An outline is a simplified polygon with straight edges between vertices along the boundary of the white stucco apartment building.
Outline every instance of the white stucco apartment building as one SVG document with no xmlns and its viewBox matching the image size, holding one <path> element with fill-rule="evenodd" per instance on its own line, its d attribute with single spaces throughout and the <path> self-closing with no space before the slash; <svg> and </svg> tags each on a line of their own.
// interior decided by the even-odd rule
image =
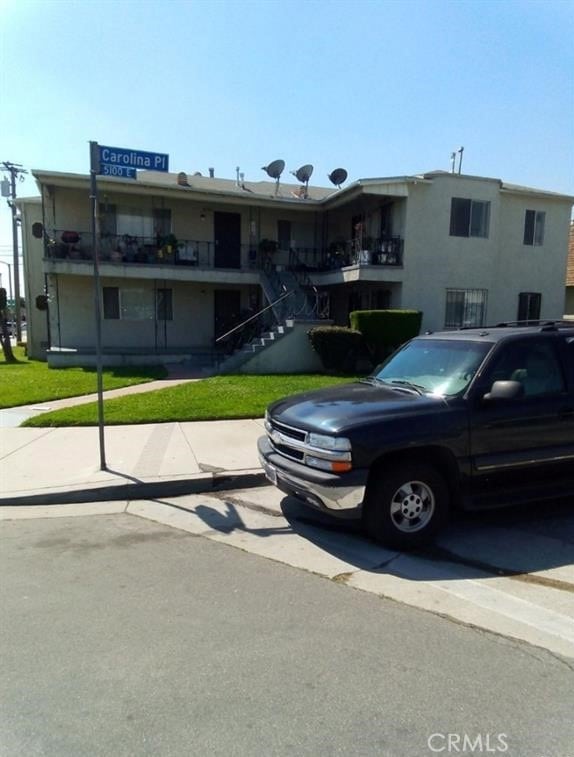
<svg viewBox="0 0 574 757">
<path fill-rule="evenodd" d="M 361 179 L 339 189 L 257 182 L 181 174 L 157 174 L 141 171 L 135 179 L 99 177 L 99 246 L 103 346 L 106 363 L 187 359 L 213 351 L 216 338 L 290 291 L 291 295 L 266 313 L 266 318 L 327 318 L 337 324 L 348 325 L 348 313 L 355 309 L 412 308 L 423 311 L 423 330 L 479 326 L 504 321 L 561 317 L 564 312 L 566 266 L 572 197 L 506 183 L 500 180 L 437 171 L 413 176 Z M 30 354 L 58 364 L 89 364 L 95 343 L 93 252 L 88 176 L 34 170 L 41 197 L 21 201 Z M 262 316 L 237 333 L 251 335 Z"/>
</svg>

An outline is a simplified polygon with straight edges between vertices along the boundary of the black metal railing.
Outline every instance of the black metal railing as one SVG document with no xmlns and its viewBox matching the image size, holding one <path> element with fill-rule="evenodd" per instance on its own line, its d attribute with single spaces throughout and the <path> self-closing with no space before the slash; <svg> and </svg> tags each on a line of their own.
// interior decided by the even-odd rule
<svg viewBox="0 0 574 757">
<path fill-rule="evenodd" d="M 172 235 L 150 237 L 101 233 L 99 240 L 99 257 L 102 262 L 122 264 L 186 266 L 208 269 L 218 268 L 272 271 L 276 265 L 273 253 L 262 252 L 254 244 L 244 244 L 227 247 L 218 245 L 211 241 L 180 239 Z M 325 251 L 319 248 L 297 247 L 289 250 L 286 267 L 295 273 L 303 286 L 309 286 L 311 281 L 302 281 L 309 273 L 330 271 L 350 266 L 403 266 L 403 240 L 398 235 L 378 238 L 366 238 L 331 243 Z M 48 258 L 87 261 L 93 260 L 92 233 L 56 229 L 46 239 L 46 254 Z"/>
<path fill-rule="evenodd" d="M 98 237 L 100 261 L 105 263 L 186 266 L 202 268 L 255 269 L 259 267 L 257 251 L 250 245 L 218 246 L 212 241 L 178 239 L 173 235 L 148 237 L 125 234 L 103 234 Z M 87 261 L 93 260 L 93 243 L 91 233 L 60 230 L 56 229 L 47 239 L 46 254 L 48 258 Z"/>
<path fill-rule="evenodd" d="M 250 315 L 242 321 L 215 339 L 216 348 L 218 348 L 226 354 L 231 354 L 262 334 L 266 331 L 270 329 L 281 320 L 274 315 L 276 306 L 283 303 L 294 295 L 294 291 L 287 291 L 271 303 L 258 311 Z"/>
</svg>

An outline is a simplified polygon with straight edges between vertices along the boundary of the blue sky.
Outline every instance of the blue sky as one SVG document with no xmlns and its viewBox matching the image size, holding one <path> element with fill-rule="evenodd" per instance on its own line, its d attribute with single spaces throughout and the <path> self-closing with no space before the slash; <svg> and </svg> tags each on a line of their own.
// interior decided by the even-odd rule
<svg viewBox="0 0 574 757">
<path fill-rule="evenodd" d="M 574 194 L 574 3 L 570 0 L 446 1 L 329 0 L 73 0 L 0 0 L 0 96 L 2 119 L 0 158 L 32 168 L 87 172 L 89 142 L 169 153 L 171 170 L 193 172 L 215 167 L 216 176 L 233 178 L 238 165 L 250 181 L 264 178 L 261 166 L 282 157 L 290 170 L 309 162 L 316 167 L 311 183 L 328 184 L 327 174 L 338 165 L 347 168 L 350 180 L 368 176 L 391 176 L 450 167 L 450 152 L 464 144 L 463 172 L 498 177 L 511 182 Z M 9 210 L 3 200 L 0 209 L 0 261 L 11 261 L 11 227 Z M 17 187 L 22 196 L 36 193 L 30 178 Z"/>
</svg>

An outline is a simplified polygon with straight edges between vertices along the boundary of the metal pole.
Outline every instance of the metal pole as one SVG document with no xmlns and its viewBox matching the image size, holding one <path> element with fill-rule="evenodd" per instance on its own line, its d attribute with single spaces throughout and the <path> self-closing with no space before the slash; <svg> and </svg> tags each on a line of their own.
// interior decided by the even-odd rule
<svg viewBox="0 0 574 757">
<path fill-rule="evenodd" d="M 97 231 L 98 223 L 98 212 L 97 175 L 99 168 L 99 150 L 98 143 L 90 141 L 90 197 L 92 208 L 92 234 L 93 256 L 94 290 L 94 304 L 96 339 L 97 390 L 98 400 L 98 416 L 100 463 L 100 470 L 106 470 L 104 426 L 102 356 L 101 331 L 100 282 L 99 273 L 99 243 Z"/>
<path fill-rule="evenodd" d="M 12 168 L 10 171 L 11 177 L 11 196 L 12 200 L 11 204 L 12 218 L 13 250 L 14 280 L 14 307 L 16 326 L 16 336 L 17 342 L 21 342 L 21 320 L 20 297 L 19 274 L 18 245 L 18 232 L 16 200 L 16 177 L 17 171 Z"/>
</svg>

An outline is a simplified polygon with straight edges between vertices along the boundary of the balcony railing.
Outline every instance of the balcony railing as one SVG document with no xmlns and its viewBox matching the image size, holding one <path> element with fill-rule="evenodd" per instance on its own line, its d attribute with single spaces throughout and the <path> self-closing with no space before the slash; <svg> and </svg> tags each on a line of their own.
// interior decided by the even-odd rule
<svg viewBox="0 0 574 757">
<path fill-rule="evenodd" d="M 145 237 L 141 236 L 101 234 L 99 238 L 99 258 L 101 262 L 121 264 L 187 266 L 209 269 L 218 268 L 241 269 L 254 269 L 260 267 L 259 256 L 256 249 L 249 245 L 240 245 L 216 247 L 215 243 L 201 240 L 183 240 L 172 237 Z M 93 246 L 91 233 L 55 230 L 46 247 L 47 258 L 83 261 L 93 261 Z"/>
<path fill-rule="evenodd" d="M 310 272 L 321 272 L 335 270 L 351 266 L 386 266 L 401 267 L 403 263 L 403 240 L 399 235 L 379 238 L 369 238 L 361 240 L 351 240 L 330 244 L 326 252 L 305 248 L 296 250 L 290 259 L 290 266 L 295 270 Z"/>
<path fill-rule="evenodd" d="M 99 254 L 101 262 L 120 264 L 186 266 L 204 269 L 267 270 L 275 266 L 274 253 L 262 252 L 252 245 L 216 246 L 215 242 L 177 239 L 172 235 L 165 237 L 145 237 L 141 236 L 101 234 L 99 240 Z M 296 247 L 289 252 L 287 268 L 298 273 L 331 271 L 350 266 L 402 266 L 403 254 L 403 240 L 397 236 L 379 238 L 370 238 L 330 244 L 326 251 L 315 248 Z M 58 230 L 54 230 L 46 245 L 47 258 L 83 261 L 93 261 L 92 233 Z"/>
</svg>

